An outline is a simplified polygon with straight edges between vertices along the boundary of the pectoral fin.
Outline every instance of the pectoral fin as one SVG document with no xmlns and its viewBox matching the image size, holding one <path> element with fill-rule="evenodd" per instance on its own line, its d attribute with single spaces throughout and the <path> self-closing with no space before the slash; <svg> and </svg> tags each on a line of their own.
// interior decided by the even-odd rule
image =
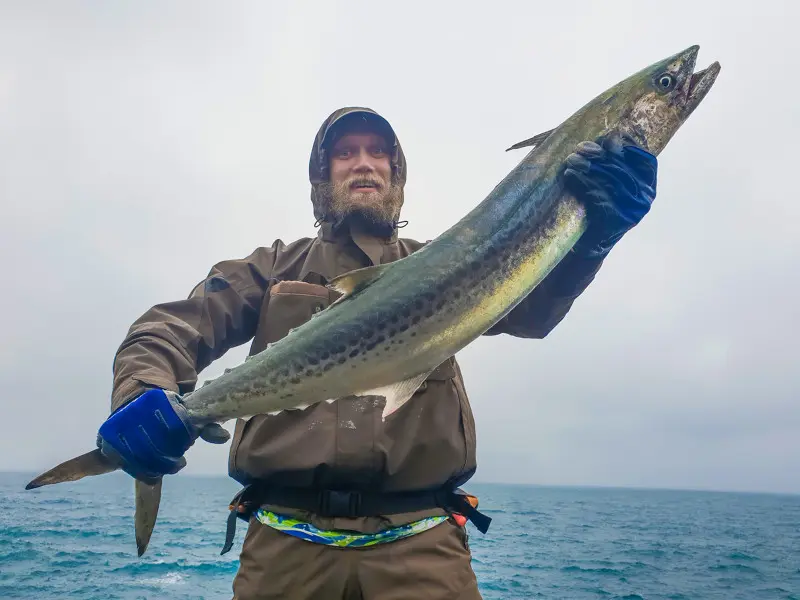
<svg viewBox="0 0 800 600">
<path fill-rule="evenodd" d="M 425 379 L 429 376 L 431 371 L 429 371 L 408 379 L 378 388 L 357 393 L 356 396 L 381 396 L 385 398 L 385 404 L 382 416 L 383 420 L 403 406 L 414 394 Z"/>
<path fill-rule="evenodd" d="M 367 286 L 379 278 L 387 268 L 391 266 L 391 263 L 382 265 L 372 266 L 354 270 L 334 278 L 328 283 L 328 287 L 346 296 L 350 295 Z"/>
</svg>

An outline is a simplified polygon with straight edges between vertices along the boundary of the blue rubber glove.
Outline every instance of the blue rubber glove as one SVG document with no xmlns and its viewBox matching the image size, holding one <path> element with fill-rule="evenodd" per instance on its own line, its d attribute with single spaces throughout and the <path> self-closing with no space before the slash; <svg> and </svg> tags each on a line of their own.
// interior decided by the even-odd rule
<svg viewBox="0 0 800 600">
<path fill-rule="evenodd" d="M 191 424 L 177 394 L 160 389 L 150 389 L 110 415 L 98 431 L 97 444 L 103 454 L 121 463 L 123 470 L 137 479 L 151 483 L 166 474 L 174 474 L 187 465 L 183 455 L 193 444 L 201 432 Z"/>
<path fill-rule="evenodd" d="M 591 258 L 601 258 L 606 256 L 615 244 L 647 214 L 656 195 L 657 171 L 657 158 L 634 144 L 632 140 L 619 134 L 600 137 L 598 143 L 584 142 L 578 145 L 575 152 L 567 158 L 564 174 L 566 187 L 586 206 L 589 225 L 587 230 L 574 247 L 576 253 Z"/>
</svg>

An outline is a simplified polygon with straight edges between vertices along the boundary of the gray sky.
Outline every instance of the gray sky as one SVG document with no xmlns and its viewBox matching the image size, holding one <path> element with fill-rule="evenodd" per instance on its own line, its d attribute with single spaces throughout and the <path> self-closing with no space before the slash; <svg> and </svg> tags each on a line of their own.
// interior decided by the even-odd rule
<svg viewBox="0 0 800 600">
<path fill-rule="evenodd" d="M 217 260 L 247 255 L 257 246 L 314 234 L 306 166 L 313 137 L 322 120 L 340 105 L 367 105 L 387 116 L 399 134 L 409 161 L 404 236 L 432 239 L 477 204 L 523 155 L 502 152 L 510 144 L 557 125 L 596 94 L 640 68 L 693 44 L 701 44 L 699 68 L 716 59 L 724 66 L 714 89 L 661 155 L 658 197 L 647 219 L 621 242 L 566 319 L 545 340 L 479 339 L 459 355 L 477 422 L 479 466 L 475 481 L 800 491 L 800 415 L 797 337 L 800 299 L 795 273 L 800 255 L 794 143 L 800 134 L 797 103 L 799 9 L 787 1 L 731 2 L 610 2 L 384 3 L 328 0 L 313 3 L 91 2 L 20 2 L 0 2 L 0 249 L 5 275 L 0 301 L 0 401 L 6 426 L 0 439 L 0 469 L 42 470 L 93 447 L 97 427 L 107 414 L 113 354 L 131 322 L 154 302 L 183 298 Z M 187 473 L 226 473 L 227 448 L 199 443 L 189 451 Z M 212 377 L 245 358 L 246 345 L 234 350 L 200 376 Z"/>
</svg>

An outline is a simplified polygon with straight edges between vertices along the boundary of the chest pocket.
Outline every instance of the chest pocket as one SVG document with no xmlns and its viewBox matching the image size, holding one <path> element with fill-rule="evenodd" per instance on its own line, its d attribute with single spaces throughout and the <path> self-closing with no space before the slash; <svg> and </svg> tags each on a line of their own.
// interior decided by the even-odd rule
<svg viewBox="0 0 800 600">
<path fill-rule="evenodd" d="M 267 345 L 284 337 L 290 330 L 299 326 L 311 319 L 314 314 L 327 308 L 335 299 L 338 294 L 322 285 L 300 281 L 281 281 L 270 288 L 269 293 L 262 308 L 258 328 L 251 349 L 251 354 L 255 354 L 263 350 Z"/>
</svg>

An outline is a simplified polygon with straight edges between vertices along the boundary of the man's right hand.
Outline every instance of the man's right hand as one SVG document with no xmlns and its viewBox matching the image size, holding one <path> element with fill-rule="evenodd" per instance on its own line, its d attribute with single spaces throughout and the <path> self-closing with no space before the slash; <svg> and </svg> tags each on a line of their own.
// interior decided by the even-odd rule
<svg viewBox="0 0 800 600">
<path fill-rule="evenodd" d="M 184 454 L 193 444 L 201 432 L 191 424 L 185 409 L 176 394 L 160 389 L 150 389 L 113 413 L 101 426 L 98 432 L 97 445 L 104 455 L 120 463 L 123 470 L 137 479 L 152 483 L 165 474 L 174 474 L 186 466 Z M 216 425 L 225 435 L 208 435 L 203 431 L 203 438 L 214 443 L 222 443 L 228 439 L 227 431 Z"/>
</svg>

